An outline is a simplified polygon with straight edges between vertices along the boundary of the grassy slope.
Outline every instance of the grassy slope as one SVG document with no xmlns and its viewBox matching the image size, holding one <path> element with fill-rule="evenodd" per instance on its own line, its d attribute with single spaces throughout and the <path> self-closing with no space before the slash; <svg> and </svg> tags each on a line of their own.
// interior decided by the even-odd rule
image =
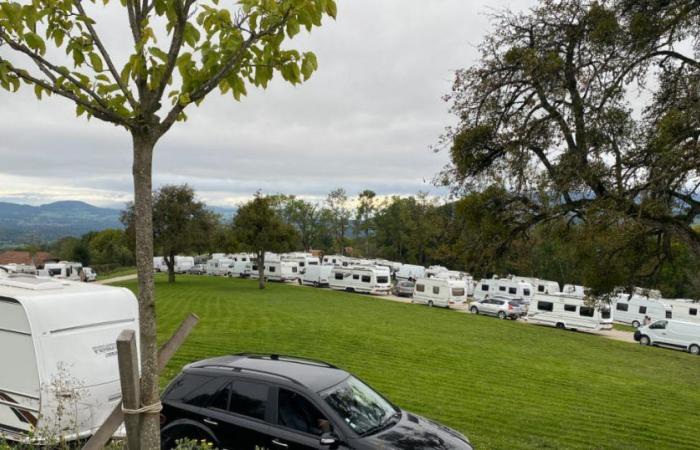
<svg viewBox="0 0 700 450">
<path fill-rule="evenodd" d="M 655 448 L 700 448 L 700 358 L 681 352 L 639 346 L 588 335 L 415 305 L 396 303 L 360 295 L 273 284 L 261 292 L 252 281 L 202 277 L 179 277 L 175 286 L 167 285 L 160 276 L 157 287 L 160 340 L 170 335 L 188 311 L 200 315 L 201 323 L 164 373 L 164 384 L 187 362 L 207 357 L 243 351 L 272 352 L 324 359 L 355 373 L 404 408 L 438 420 L 467 434 L 478 448 Z"/>
<path fill-rule="evenodd" d="M 98 273 L 97 280 L 102 280 L 124 276 L 129 275 L 136 274 L 136 267 L 122 267 L 108 272 Z"/>
</svg>

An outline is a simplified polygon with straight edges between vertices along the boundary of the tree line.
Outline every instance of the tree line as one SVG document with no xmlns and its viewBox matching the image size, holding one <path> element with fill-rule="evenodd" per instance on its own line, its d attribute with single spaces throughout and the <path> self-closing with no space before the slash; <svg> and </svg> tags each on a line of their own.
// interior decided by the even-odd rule
<svg viewBox="0 0 700 450">
<path fill-rule="evenodd" d="M 330 192 L 324 200 L 316 202 L 290 195 L 264 195 L 259 192 L 249 201 L 241 204 L 233 218 L 225 220 L 197 198 L 195 191 L 187 185 L 162 186 L 153 193 L 154 217 L 154 238 L 156 253 L 165 256 L 171 282 L 175 280 L 174 255 L 249 252 L 263 259 L 265 251 L 276 252 L 319 250 L 325 254 L 335 253 L 358 257 L 379 258 L 421 265 L 443 265 L 452 269 L 467 271 L 477 278 L 510 273 L 609 289 L 620 286 L 636 285 L 661 289 L 665 296 L 700 298 L 700 263 L 689 246 L 681 240 L 670 241 L 669 259 L 656 271 L 657 240 L 647 235 L 645 229 L 623 221 L 614 227 L 562 218 L 535 225 L 525 233 L 512 235 L 511 222 L 504 219 L 502 211 L 493 205 L 494 198 L 505 194 L 491 191 L 468 195 L 453 201 L 432 197 L 424 193 L 411 196 L 380 197 L 368 189 L 351 197 L 342 187 Z M 60 258 L 109 268 L 134 264 L 133 209 L 130 205 L 121 216 L 126 229 L 88 233 L 81 238 L 63 238 L 49 248 Z"/>
</svg>

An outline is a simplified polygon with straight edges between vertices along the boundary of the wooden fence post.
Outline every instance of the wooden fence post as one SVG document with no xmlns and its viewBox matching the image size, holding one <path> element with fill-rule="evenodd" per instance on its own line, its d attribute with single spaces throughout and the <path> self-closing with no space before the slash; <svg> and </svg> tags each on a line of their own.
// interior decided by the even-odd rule
<svg viewBox="0 0 700 450">
<path fill-rule="evenodd" d="M 140 408 L 140 385 L 139 365 L 135 334 L 135 330 L 123 330 L 117 338 L 118 361 L 122 396 L 122 404 L 124 409 L 136 410 Z M 138 430 L 139 430 L 140 415 L 136 414 L 126 414 L 124 420 L 127 437 L 127 450 L 138 450 L 139 442 Z"/>
<path fill-rule="evenodd" d="M 194 314 L 190 313 L 170 339 L 159 349 L 158 360 L 158 369 L 160 373 L 163 370 L 169 361 L 176 352 L 199 321 L 199 318 Z M 105 421 L 82 448 L 82 450 L 102 450 L 108 442 L 124 420 L 124 414 L 119 403 Z"/>
</svg>

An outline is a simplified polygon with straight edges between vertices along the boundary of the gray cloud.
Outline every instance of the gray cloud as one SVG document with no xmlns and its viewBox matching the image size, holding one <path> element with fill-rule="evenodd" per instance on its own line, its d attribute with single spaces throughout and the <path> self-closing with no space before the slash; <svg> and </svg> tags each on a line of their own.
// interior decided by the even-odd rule
<svg viewBox="0 0 700 450">
<path fill-rule="evenodd" d="M 339 0 L 339 19 L 293 41 L 288 45 L 317 52 L 320 70 L 304 85 L 293 87 L 276 80 L 267 91 L 253 91 L 241 103 L 214 94 L 200 107 L 188 111 L 189 121 L 178 125 L 158 144 L 154 166 L 155 183 L 187 182 L 197 188 L 201 197 L 215 204 L 226 204 L 251 195 L 257 189 L 318 198 L 339 185 L 352 194 L 369 187 L 382 195 L 409 194 L 422 190 L 440 194 L 429 182 L 446 162 L 446 154 L 430 152 L 445 127 L 453 122 L 441 97 L 450 90 L 453 70 L 473 63 L 477 53 L 474 47 L 488 29 L 487 8 L 525 8 L 535 1 L 395 0 Z M 63 197 L 90 201 L 99 205 L 120 203 L 131 197 L 131 153 L 129 136 L 122 130 L 95 120 L 75 119 L 72 105 L 54 97 L 39 103 L 27 89 L 18 94 L 0 93 L 0 199 L 38 203 Z M 112 25 L 106 35 L 107 45 L 123 55 L 126 51 L 117 29 L 123 21 L 103 14 L 98 24 Z"/>
</svg>

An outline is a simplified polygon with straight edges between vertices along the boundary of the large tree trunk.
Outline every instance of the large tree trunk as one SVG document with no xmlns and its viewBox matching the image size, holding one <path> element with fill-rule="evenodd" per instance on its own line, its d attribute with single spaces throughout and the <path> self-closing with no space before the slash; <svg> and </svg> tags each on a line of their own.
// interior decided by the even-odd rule
<svg viewBox="0 0 700 450">
<path fill-rule="evenodd" d="M 141 382 L 140 387 L 142 407 L 159 402 L 159 385 L 157 361 L 156 314 L 154 297 L 153 258 L 152 195 L 152 168 L 153 150 L 156 139 L 149 135 L 142 135 L 134 133 L 132 137 L 133 141 L 133 168 L 136 247 L 135 251 L 138 279 L 140 337 Z M 160 448 L 159 414 L 143 414 L 139 423 L 140 450 L 155 450 Z"/>
<path fill-rule="evenodd" d="M 168 266 L 168 283 L 175 283 L 175 257 L 172 253 L 167 259 L 166 257 L 166 262 Z"/>
<path fill-rule="evenodd" d="M 258 253 L 257 262 L 258 262 L 259 282 L 259 288 L 264 290 L 265 286 L 265 269 L 264 271 L 265 256 L 264 251 Z"/>
</svg>

